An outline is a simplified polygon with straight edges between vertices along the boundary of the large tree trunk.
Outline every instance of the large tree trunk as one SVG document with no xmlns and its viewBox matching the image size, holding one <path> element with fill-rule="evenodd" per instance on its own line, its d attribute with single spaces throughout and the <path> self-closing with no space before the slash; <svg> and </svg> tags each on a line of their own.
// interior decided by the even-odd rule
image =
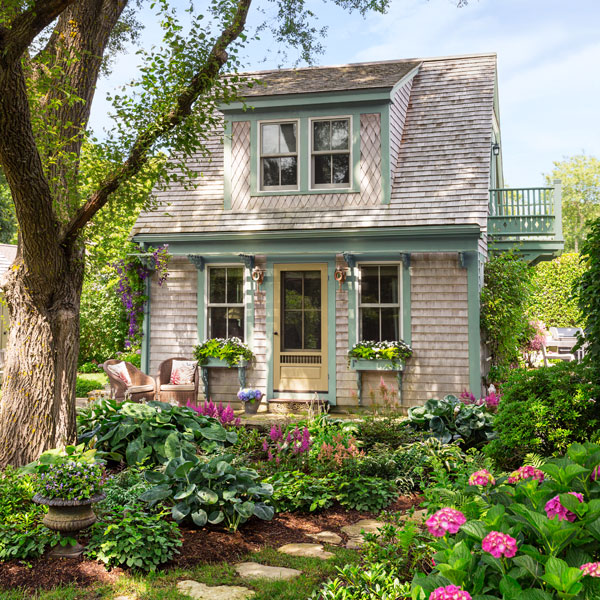
<svg viewBox="0 0 600 600">
<path fill-rule="evenodd" d="M 11 321 L 0 412 L 0 465 L 22 465 L 36 459 L 41 452 L 51 447 L 63 446 L 75 440 L 75 389 L 79 336 L 79 307 L 83 274 L 83 262 L 79 253 L 59 248 L 64 268 L 57 278 L 38 289 L 34 286 L 20 252 L 14 266 L 4 278 L 4 288 Z M 41 253 L 36 259 L 43 265 L 47 258 Z"/>
</svg>

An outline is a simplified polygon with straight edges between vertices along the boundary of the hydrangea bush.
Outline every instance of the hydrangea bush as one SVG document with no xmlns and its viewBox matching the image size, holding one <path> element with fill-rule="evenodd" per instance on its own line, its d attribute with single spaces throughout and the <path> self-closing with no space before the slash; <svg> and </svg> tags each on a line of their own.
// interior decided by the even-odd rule
<svg viewBox="0 0 600 600">
<path fill-rule="evenodd" d="M 256 401 L 260 402 L 262 398 L 263 394 L 260 390 L 256 389 L 245 388 L 238 390 L 237 397 L 241 402 L 248 402 L 252 404 Z"/>
<path fill-rule="evenodd" d="M 432 544 L 434 567 L 429 574 L 417 573 L 412 582 L 412 600 L 433 600 L 452 598 L 479 600 L 540 600 L 571 599 L 590 600 L 600 598 L 600 485 L 596 472 L 600 463 L 600 445 L 587 443 L 570 445 L 567 456 L 550 460 L 539 469 L 523 466 L 508 477 L 474 472 L 471 479 L 479 484 L 463 486 L 462 495 L 478 495 L 478 513 L 469 519 L 461 512 L 449 506 L 439 510 L 425 522 L 433 539 Z"/>
</svg>

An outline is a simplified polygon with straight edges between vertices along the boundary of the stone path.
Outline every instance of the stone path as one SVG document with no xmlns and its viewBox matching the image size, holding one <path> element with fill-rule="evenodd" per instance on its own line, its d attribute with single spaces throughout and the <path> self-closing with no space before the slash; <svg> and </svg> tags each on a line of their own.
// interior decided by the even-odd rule
<svg viewBox="0 0 600 600">
<path fill-rule="evenodd" d="M 302 543 L 292 543 L 280 547 L 278 551 L 288 555 L 313 558 L 317 558 L 325 560 L 334 557 L 333 553 L 324 550 L 322 544 Z"/>
<path fill-rule="evenodd" d="M 179 592 L 190 597 L 194 600 L 246 600 L 254 596 L 255 592 L 244 587 L 238 586 L 217 586 L 213 587 L 191 580 L 186 580 L 178 583 L 177 588 Z"/>
<path fill-rule="evenodd" d="M 240 577 L 249 579 L 258 578 L 263 578 L 273 580 L 286 580 L 294 578 L 302 574 L 302 572 L 296 569 L 281 567 L 268 566 L 254 562 L 246 562 L 235 565 L 235 567 L 237 572 Z"/>
<path fill-rule="evenodd" d="M 342 537 L 335 533 L 330 531 L 323 531 L 316 534 L 308 534 L 308 536 L 322 543 L 333 545 L 338 545 L 342 543 Z"/>
<path fill-rule="evenodd" d="M 344 533 L 350 538 L 346 544 L 346 548 L 353 549 L 358 549 L 363 545 L 364 541 L 361 531 L 377 534 L 377 530 L 385 525 L 383 522 L 372 519 L 363 519 L 354 524 L 342 527 L 341 530 Z"/>
</svg>

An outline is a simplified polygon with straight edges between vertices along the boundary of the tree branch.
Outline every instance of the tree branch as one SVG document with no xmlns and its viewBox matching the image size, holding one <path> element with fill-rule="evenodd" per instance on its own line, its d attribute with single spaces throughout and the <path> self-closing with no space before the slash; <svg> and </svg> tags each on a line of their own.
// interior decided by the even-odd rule
<svg viewBox="0 0 600 600">
<path fill-rule="evenodd" d="M 4 46 L 5 55 L 10 62 L 20 57 L 38 34 L 58 17 L 69 5 L 73 4 L 76 0 L 39 0 L 32 5 L 28 10 L 19 14 L 13 19 L 10 29 L 6 31 Z"/>
<path fill-rule="evenodd" d="M 193 103 L 202 95 L 210 91 L 213 81 L 228 58 L 227 47 L 235 41 L 244 30 L 247 16 L 252 0 L 239 0 L 234 18 L 229 26 L 225 28 L 213 46 L 204 66 L 192 77 L 188 86 L 179 94 L 174 107 L 158 127 L 147 129 L 139 134 L 127 158 L 115 174 L 103 182 L 98 190 L 91 194 L 66 227 L 63 243 L 71 243 L 90 220 L 107 202 L 111 194 L 115 192 L 125 180 L 136 175 L 148 161 L 148 154 L 154 143 L 177 127 L 191 112 Z"/>
</svg>

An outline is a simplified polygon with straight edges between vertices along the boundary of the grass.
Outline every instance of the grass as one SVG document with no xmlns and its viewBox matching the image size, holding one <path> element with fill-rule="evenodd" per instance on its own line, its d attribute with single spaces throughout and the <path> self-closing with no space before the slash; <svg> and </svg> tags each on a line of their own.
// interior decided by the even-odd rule
<svg viewBox="0 0 600 600">
<path fill-rule="evenodd" d="M 136 600 L 189 600 L 189 597 L 178 592 L 176 586 L 178 581 L 188 579 L 194 580 L 211 586 L 226 585 L 244 586 L 257 592 L 253 600 L 306 600 L 326 579 L 335 575 L 336 567 L 358 562 L 358 552 L 343 548 L 327 547 L 335 554 L 334 558 L 327 560 L 289 556 L 278 552 L 272 548 L 267 548 L 244 557 L 240 562 L 251 561 L 269 565 L 293 568 L 303 571 L 301 576 L 287 581 L 271 581 L 263 579 L 244 580 L 238 576 L 233 564 L 223 562 L 210 565 L 200 565 L 190 569 L 177 569 L 150 574 L 127 573 L 112 584 L 97 584 L 84 588 L 73 585 L 60 587 L 50 591 L 33 592 L 28 590 L 19 590 L 0 592 L 0 600 L 111 600 L 121 595 L 130 596 Z"/>
<path fill-rule="evenodd" d="M 86 397 L 88 392 L 97 389 L 103 389 L 108 382 L 108 379 L 105 373 L 89 373 L 85 374 L 77 374 L 76 392 L 76 396 L 81 398 Z"/>
</svg>

